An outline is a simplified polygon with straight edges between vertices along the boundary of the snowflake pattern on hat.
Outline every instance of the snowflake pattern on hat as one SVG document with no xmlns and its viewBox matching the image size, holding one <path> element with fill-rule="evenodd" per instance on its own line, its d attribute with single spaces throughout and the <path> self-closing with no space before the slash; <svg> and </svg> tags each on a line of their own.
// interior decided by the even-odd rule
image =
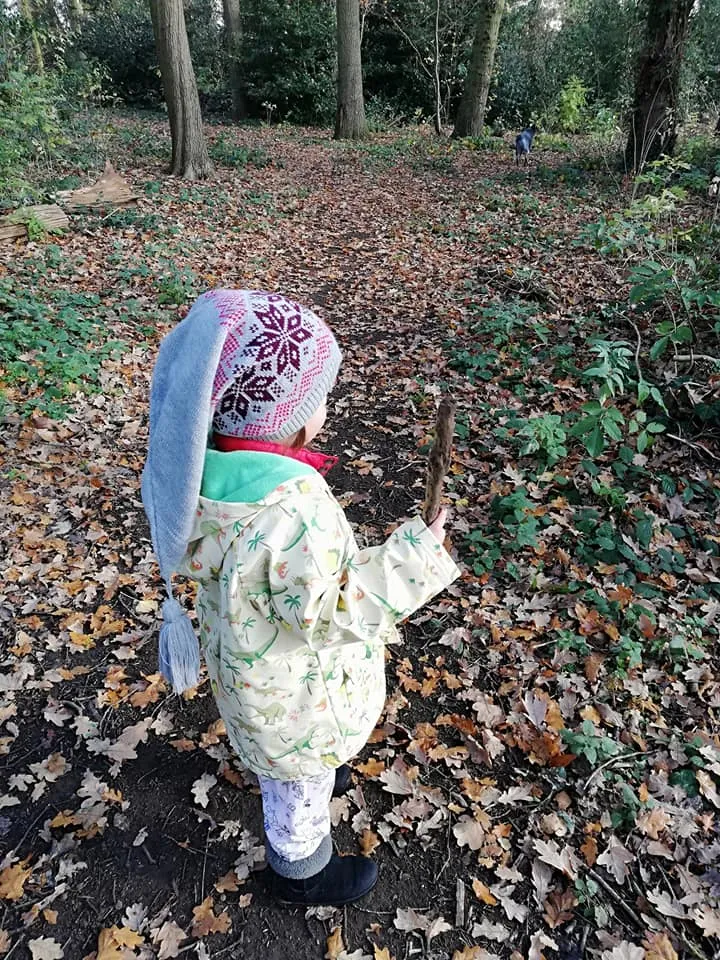
<svg viewBox="0 0 720 960">
<path fill-rule="evenodd" d="M 248 438 L 285 439 L 300 430 L 321 404 L 334 384 L 341 358 L 335 338 L 325 323 L 311 311 L 280 295 L 256 291 L 217 291 L 213 295 L 221 324 L 228 328 L 212 389 L 213 429 L 223 435 Z"/>
</svg>

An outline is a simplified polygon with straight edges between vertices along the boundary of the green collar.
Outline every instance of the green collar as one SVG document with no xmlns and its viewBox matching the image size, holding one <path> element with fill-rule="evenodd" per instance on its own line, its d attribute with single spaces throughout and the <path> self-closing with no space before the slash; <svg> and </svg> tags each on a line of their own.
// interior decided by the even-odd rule
<svg viewBox="0 0 720 960">
<path fill-rule="evenodd" d="M 252 503 L 260 501 L 281 484 L 299 477 L 317 474 L 312 467 L 294 459 L 271 453 L 247 451 L 221 452 L 208 448 L 206 452 L 200 493 L 202 497 L 219 502 Z"/>
</svg>

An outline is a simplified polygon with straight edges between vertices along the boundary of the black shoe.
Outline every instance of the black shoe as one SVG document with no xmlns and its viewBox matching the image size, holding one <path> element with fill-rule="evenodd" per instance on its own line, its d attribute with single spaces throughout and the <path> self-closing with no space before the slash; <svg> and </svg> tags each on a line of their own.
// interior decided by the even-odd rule
<svg viewBox="0 0 720 960">
<path fill-rule="evenodd" d="M 336 768 L 335 781 L 332 793 L 332 797 L 338 797 L 344 794 L 352 785 L 352 772 L 350 767 L 346 764 Z"/>
<path fill-rule="evenodd" d="M 327 865 L 317 874 L 304 880 L 294 880 L 280 876 L 272 868 L 268 868 L 270 892 L 276 899 L 285 903 L 308 906 L 313 905 L 325 905 L 340 906 L 354 902 L 360 899 L 372 890 L 378 880 L 378 869 L 376 863 L 363 856 L 351 856 L 341 857 L 334 853 Z"/>
</svg>

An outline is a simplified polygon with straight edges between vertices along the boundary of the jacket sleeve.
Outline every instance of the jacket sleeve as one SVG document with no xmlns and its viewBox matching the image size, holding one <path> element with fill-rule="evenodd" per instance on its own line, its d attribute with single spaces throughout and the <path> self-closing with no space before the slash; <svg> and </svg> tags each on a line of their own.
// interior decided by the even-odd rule
<svg viewBox="0 0 720 960">
<path fill-rule="evenodd" d="M 340 506 L 333 500 L 320 503 L 301 505 L 291 523 L 284 523 L 283 543 L 274 538 L 270 568 L 270 597 L 276 616 L 289 627 L 302 631 L 313 649 L 337 643 L 377 640 L 391 632 L 396 623 L 406 618 L 453 582 L 459 574 L 457 566 L 420 518 L 404 523 L 380 546 L 359 550 Z"/>
</svg>

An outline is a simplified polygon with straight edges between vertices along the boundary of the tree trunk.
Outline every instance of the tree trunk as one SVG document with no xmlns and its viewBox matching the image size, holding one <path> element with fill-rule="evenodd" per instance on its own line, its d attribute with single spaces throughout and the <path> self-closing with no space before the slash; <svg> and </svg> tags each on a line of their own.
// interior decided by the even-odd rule
<svg viewBox="0 0 720 960">
<path fill-rule="evenodd" d="M 500 24 L 504 8 L 504 0 L 481 0 L 470 61 L 453 133 L 453 137 L 480 136 L 483 129 L 485 113 L 490 86 Z"/>
<path fill-rule="evenodd" d="M 646 163 L 654 161 L 663 154 L 671 154 L 675 145 L 679 120 L 680 73 L 688 30 L 689 19 L 695 0 L 645 0 L 647 13 L 645 46 L 637 67 L 633 110 L 630 119 L 630 128 L 625 153 L 626 167 L 632 171 L 640 171 Z"/>
<path fill-rule="evenodd" d="M 225 43 L 228 62 L 228 70 L 232 103 L 231 110 L 233 120 L 237 122 L 246 117 L 246 108 L 242 72 L 239 60 L 242 38 L 242 29 L 240 11 L 240 0 L 223 0 L 223 15 L 225 31 Z"/>
<path fill-rule="evenodd" d="M 31 0 L 20 0 L 19 5 L 20 12 L 27 25 L 30 35 L 37 72 L 42 75 L 45 72 L 44 67 L 44 59 L 35 20 L 33 9 L 31 4 Z"/>
<path fill-rule="evenodd" d="M 360 36 L 359 0 L 336 0 L 337 28 L 337 56 L 338 70 L 337 93 L 337 107 L 334 139 L 361 139 L 367 136 L 367 125 L 365 116 L 363 92 Z"/>
<path fill-rule="evenodd" d="M 442 135 L 442 97 L 440 73 L 440 0 L 436 0 L 434 31 L 434 76 L 435 108 L 434 123 L 435 131 L 438 136 Z"/>
<path fill-rule="evenodd" d="M 188 179 L 206 178 L 213 170 L 208 154 L 202 126 L 202 117 L 187 35 L 182 0 L 150 0 L 154 33 L 168 114 L 172 141 L 172 155 L 171 170 L 173 174 Z"/>
<path fill-rule="evenodd" d="M 71 29 L 74 31 L 79 28 L 84 18 L 84 10 L 82 0 L 69 0 L 66 10 Z"/>
</svg>

